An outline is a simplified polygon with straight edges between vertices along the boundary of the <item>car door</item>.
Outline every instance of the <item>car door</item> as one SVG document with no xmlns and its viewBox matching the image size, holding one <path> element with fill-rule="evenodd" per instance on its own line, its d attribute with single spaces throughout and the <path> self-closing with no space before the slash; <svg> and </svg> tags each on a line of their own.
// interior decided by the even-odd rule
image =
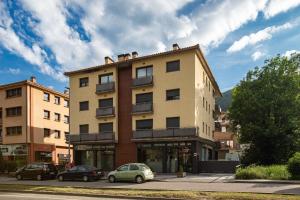
<svg viewBox="0 0 300 200">
<path fill-rule="evenodd" d="M 76 165 L 75 167 L 71 167 L 73 168 L 66 170 L 68 171 L 64 174 L 64 178 L 68 180 L 75 180 L 76 178 L 76 172 L 78 171 L 78 167 Z"/>
<path fill-rule="evenodd" d="M 117 170 L 117 173 L 115 175 L 117 180 L 126 180 L 128 179 L 129 165 L 127 164 L 125 165 L 120 166 Z"/>
<path fill-rule="evenodd" d="M 139 171 L 139 167 L 135 164 L 130 164 L 129 169 L 128 176 L 128 180 L 135 180 L 135 177 L 138 175 Z"/>
<path fill-rule="evenodd" d="M 21 176 L 25 179 L 31 178 L 30 177 L 31 169 L 30 171 L 31 166 L 29 163 L 22 171 Z"/>
</svg>

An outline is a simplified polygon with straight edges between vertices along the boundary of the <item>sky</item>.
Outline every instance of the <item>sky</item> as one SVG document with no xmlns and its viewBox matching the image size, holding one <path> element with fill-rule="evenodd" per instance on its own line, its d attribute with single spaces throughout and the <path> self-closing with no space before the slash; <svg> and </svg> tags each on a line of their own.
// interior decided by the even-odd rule
<svg viewBox="0 0 300 200">
<path fill-rule="evenodd" d="M 172 0 L 168 1 L 156 0 L 45 0 L 0 0 L 0 84 L 4 84 L 27 79 L 31 76 L 36 76 L 38 82 L 48 87 L 61 91 L 68 85 L 68 78 L 63 75 L 64 72 L 103 64 L 105 55 L 116 59 L 119 54 L 136 51 L 141 55 L 170 50 L 173 43 L 178 43 L 181 48 L 199 43 L 222 92 L 236 86 L 249 70 L 257 66 L 263 66 L 265 60 L 280 54 L 287 56 L 292 53 L 300 51 L 300 0 Z"/>
</svg>

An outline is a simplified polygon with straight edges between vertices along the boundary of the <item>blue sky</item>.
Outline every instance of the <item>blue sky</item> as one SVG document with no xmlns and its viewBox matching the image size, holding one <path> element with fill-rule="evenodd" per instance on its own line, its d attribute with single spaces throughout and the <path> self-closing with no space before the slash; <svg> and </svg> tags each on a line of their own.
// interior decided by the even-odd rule
<svg viewBox="0 0 300 200">
<path fill-rule="evenodd" d="M 138 51 L 140 56 L 155 52 L 169 50 L 173 43 L 177 43 L 182 47 L 199 44 L 204 52 L 210 66 L 222 91 L 226 91 L 238 83 L 248 71 L 256 66 L 262 66 L 265 60 L 278 54 L 285 55 L 300 51 L 300 0 L 225 0 L 221 1 L 213 0 L 175 0 L 169 1 L 153 0 L 149 1 L 135 0 L 117 0 L 113 1 L 105 0 L 42 0 L 22 0 L 16 1 L 0 0 L 0 84 L 23 80 L 35 74 L 40 84 L 62 91 L 69 82 L 62 72 L 103 64 L 105 55 L 116 58 L 118 54 L 127 52 Z"/>
</svg>

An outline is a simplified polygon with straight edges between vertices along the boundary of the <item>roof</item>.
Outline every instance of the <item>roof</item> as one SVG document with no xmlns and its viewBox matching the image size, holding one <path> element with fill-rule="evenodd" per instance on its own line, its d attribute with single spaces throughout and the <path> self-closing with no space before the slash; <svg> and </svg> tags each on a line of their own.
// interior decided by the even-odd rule
<svg viewBox="0 0 300 200">
<path fill-rule="evenodd" d="M 26 85 L 29 85 L 41 90 L 57 95 L 67 99 L 69 99 L 69 95 L 67 94 L 62 93 L 55 90 L 49 88 L 37 83 L 33 82 L 29 80 L 25 80 L 17 82 L 1 85 L 0 86 L 0 90 L 3 89 L 8 89 L 14 87 Z"/>
<path fill-rule="evenodd" d="M 196 45 L 178 49 L 176 50 L 171 50 L 163 52 L 157 53 L 152 54 L 129 59 L 115 62 L 86 68 L 73 71 L 63 73 L 67 76 L 71 76 L 76 74 L 85 73 L 89 73 L 95 71 L 97 71 L 103 68 L 114 66 L 124 66 L 121 64 L 130 64 L 130 63 L 150 58 L 158 57 L 163 56 L 185 52 L 191 50 L 195 50 L 197 55 L 203 66 L 211 81 L 213 85 L 216 90 L 216 94 L 217 94 L 222 97 L 222 94 L 217 83 L 214 78 L 214 77 L 206 60 L 200 48 L 199 44 Z"/>
</svg>

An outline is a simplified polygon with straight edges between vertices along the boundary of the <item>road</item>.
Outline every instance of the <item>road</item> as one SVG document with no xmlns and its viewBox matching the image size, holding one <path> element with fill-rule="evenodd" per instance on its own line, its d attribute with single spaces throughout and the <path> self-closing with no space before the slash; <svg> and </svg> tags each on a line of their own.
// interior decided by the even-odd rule
<svg viewBox="0 0 300 200">
<path fill-rule="evenodd" d="M 113 199 L 111 198 L 91 197 L 75 196 L 63 195 L 59 195 L 41 194 L 23 193 L 4 193 L 0 192 L 0 199 L 7 200 L 111 200 Z M 117 200 L 116 198 L 112 198 L 115 200 Z M 124 198 L 121 199 L 124 200 Z M 129 198 L 128 200 L 130 200 Z"/>
<path fill-rule="evenodd" d="M 148 182 L 143 184 L 127 183 L 108 183 L 107 181 L 103 180 L 95 182 L 70 182 L 72 181 L 59 182 L 56 180 L 48 180 L 44 181 L 26 180 L 18 181 L 14 178 L 0 177 L 0 184 L 18 184 L 35 185 L 66 186 L 80 187 L 95 188 L 111 188 L 134 189 L 138 189 L 175 190 L 207 191 L 233 192 L 242 192 L 265 193 L 290 194 L 295 194 L 300 195 L 300 184 L 259 183 L 237 183 L 215 182 L 208 182 L 204 183 L 196 182 L 162 182 L 156 181 Z"/>
</svg>

